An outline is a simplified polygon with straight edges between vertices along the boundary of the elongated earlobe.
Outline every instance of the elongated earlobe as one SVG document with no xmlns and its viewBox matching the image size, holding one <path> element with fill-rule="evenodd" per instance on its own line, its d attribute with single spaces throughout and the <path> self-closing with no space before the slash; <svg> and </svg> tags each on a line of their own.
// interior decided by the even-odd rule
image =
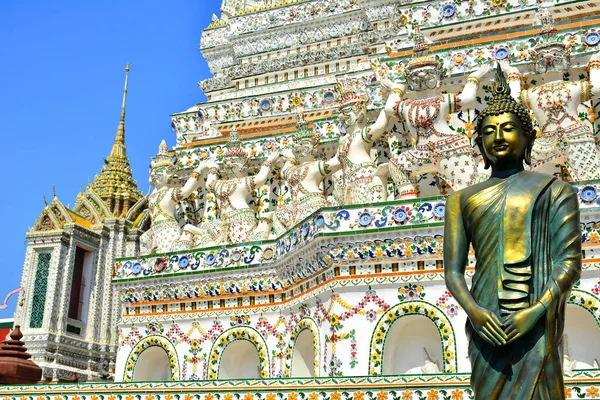
<svg viewBox="0 0 600 400">
<path fill-rule="evenodd" d="M 483 147 L 482 141 L 480 140 L 475 140 L 475 142 L 477 146 L 484 161 L 484 169 L 489 169 L 491 165 L 488 159 L 485 154 Z"/>
<path fill-rule="evenodd" d="M 527 165 L 531 165 L 531 155 L 533 144 L 528 144 L 525 151 L 524 160 Z"/>
</svg>

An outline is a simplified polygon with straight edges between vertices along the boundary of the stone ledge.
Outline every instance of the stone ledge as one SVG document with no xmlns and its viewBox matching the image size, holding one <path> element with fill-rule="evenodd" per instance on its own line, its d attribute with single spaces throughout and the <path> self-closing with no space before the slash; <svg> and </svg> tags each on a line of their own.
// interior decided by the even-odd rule
<svg viewBox="0 0 600 400">
<path fill-rule="evenodd" d="M 112 400 L 122 399 L 165 400 L 181 399 L 196 400 L 228 400 L 291 399 L 330 400 L 353 399 L 357 400 L 412 399 L 474 399 L 469 384 L 469 374 L 436 374 L 434 375 L 408 375 L 377 377 L 259 379 L 212 381 L 149 382 L 131 383 L 77 383 L 73 384 L 4 386 L 0 387 L 0 396 L 7 400 L 47 400 L 59 395 L 62 400 L 95 400 L 101 398 Z M 578 370 L 565 375 L 567 399 L 592 398 L 600 397 L 600 370 Z"/>
</svg>

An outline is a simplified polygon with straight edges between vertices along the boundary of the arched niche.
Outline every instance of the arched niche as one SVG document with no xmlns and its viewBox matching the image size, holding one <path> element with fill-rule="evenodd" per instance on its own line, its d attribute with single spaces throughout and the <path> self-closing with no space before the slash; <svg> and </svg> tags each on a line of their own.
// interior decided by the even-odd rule
<svg viewBox="0 0 600 400">
<path fill-rule="evenodd" d="M 315 376 L 315 365 L 316 349 L 314 347 L 314 335 L 312 331 L 308 329 L 304 329 L 297 335 L 292 356 L 291 370 L 290 375 L 292 377 L 311 377 Z"/>
<path fill-rule="evenodd" d="M 148 373 L 145 373 L 143 365 L 153 365 L 151 361 L 155 358 L 160 361 L 160 366 L 166 365 L 169 369 L 169 374 L 166 378 L 160 380 L 171 381 L 176 381 L 180 380 L 178 355 L 175 348 L 168 338 L 158 335 L 153 335 L 144 338 L 137 343 L 131 351 L 126 361 L 122 382 L 131 382 L 134 380 L 134 373 L 138 375 L 135 376 L 135 380 L 146 380 L 151 379 L 147 377 Z M 166 364 L 162 363 L 160 354 L 156 350 L 148 351 L 155 348 L 163 352 L 166 356 Z M 138 366 L 140 369 L 138 373 Z"/>
<path fill-rule="evenodd" d="M 391 328 L 387 334 L 384 347 L 383 366 L 382 371 L 383 375 L 396 375 L 414 373 L 422 373 L 420 368 L 424 366 L 426 359 L 426 349 L 433 362 L 437 364 L 438 368 L 443 364 L 442 345 L 441 339 L 435 324 L 425 316 L 419 315 L 409 315 L 395 321 Z"/>
<path fill-rule="evenodd" d="M 221 379 L 234 379 L 269 378 L 269 360 L 267 348 L 264 338 L 256 329 L 246 326 L 229 329 L 225 331 L 215 339 L 213 346 L 209 354 L 208 377 L 209 380 Z"/>
<path fill-rule="evenodd" d="M 435 305 L 424 301 L 406 301 L 393 306 L 381 316 L 373 332 L 370 345 L 369 370 L 371 376 L 380 376 L 389 372 L 403 369 L 408 365 L 416 363 L 416 361 L 400 363 L 395 357 L 419 357 L 421 361 L 420 366 L 424 366 L 426 358 L 422 347 L 426 347 L 433 360 L 438 362 L 441 371 L 445 373 L 456 373 L 457 357 L 456 341 L 453 327 L 444 311 Z M 432 325 L 427 325 L 425 320 L 429 320 L 433 325 L 433 329 L 438 333 L 435 340 L 431 329 Z M 384 364 L 389 364 L 384 373 Z M 389 356 L 392 360 L 386 361 Z"/>
<path fill-rule="evenodd" d="M 153 346 L 145 349 L 139 356 L 135 366 L 132 380 L 133 382 L 154 381 L 170 381 L 172 372 L 167 352 L 161 346 Z"/>
<path fill-rule="evenodd" d="M 566 339 L 563 343 L 565 353 L 571 361 L 575 361 L 570 369 L 596 369 L 598 364 L 600 364 L 600 329 L 597 322 L 589 310 L 578 304 L 567 304 L 564 333 Z"/>
<path fill-rule="evenodd" d="M 320 372 L 319 364 L 320 354 L 320 337 L 317 324 L 311 317 L 305 317 L 299 321 L 293 328 L 286 351 L 286 359 L 285 376 L 288 377 L 292 376 L 299 377 L 319 376 Z M 312 357 L 312 365 L 309 358 Z M 297 363 L 296 367 L 292 366 Z M 299 337 L 302 333 L 302 338 Z"/>
<path fill-rule="evenodd" d="M 253 343 L 247 340 L 238 340 L 228 345 L 222 354 L 218 374 L 218 379 L 223 379 L 227 380 L 234 379 L 256 379 L 261 377 L 260 362 L 258 352 Z"/>
</svg>

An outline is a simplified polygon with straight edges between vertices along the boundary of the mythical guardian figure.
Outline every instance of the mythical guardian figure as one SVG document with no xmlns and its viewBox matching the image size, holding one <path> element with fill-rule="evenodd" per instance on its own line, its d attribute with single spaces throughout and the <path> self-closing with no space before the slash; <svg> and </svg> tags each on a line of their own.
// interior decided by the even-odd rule
<svg viewBox="0 0 600 400">
<path fill-rule="evenodd" d="M 512 96 L 525 107 L 532 111 L 541 129 L 541 136 L 536 139 L 532 152 L 532 170 L 536 170 L 544 164 L 550 162 L 556 162 L 564 165 L 574 181 L 600 179 L 600 157 L 594 136 L 589 126 L 580 120 L 577 109 L 580 104 L 600 96 L 600 53 L 594 54 L 589 61 L 589 80 L 575 81 L 564 81 L 563 77 L 570 67 L 570 47 L 556 36 L 553 18 L 546 7 L 537 14 L 542 23 L 541 40 L 532 53 L 535 72 L 543 77 L 544 83 L 534 87 L 521 90 L 521 74 L 517 68 L 510 66 L 506 59 L 500 63 L 506 73 Z"/>
<path fill-rule="evenodd" d="M 366 108 L 370 98 L 366 90 L 365 85 L 360 79 L 345 77 L 338 81 L 336 88 L 337 95 L 340 102 L 339 113 L 339 119 L 345 131 L 345 135 L 340 139 L 338 153 L 343 172 L 338 180 L 337 190 L 342 192 L 335 196 L 340 204 L 355 204 L 387 201 L 387 165 L 377 166 L 372 156 L 373 142 L 380 138 L 385 132 L 388 124 L 389 117 L 382 109 L 375 123 L 369 126 L 366 117 L 367 112 Z M 339 182 L 344 187 L 340 191 Z"/>
<path fill-rule="evenodd" d="M 291 148 L 286 148 L 281 151 L 286 160 L 281 173 L 291 191 L 291 202 L 275 212 L 277 218 L 286 228 L 290 228 L 317 210 L 328 205 L 328 200 L 322 188 L 323 179 L 342 168 L 337 154 L 329 160 L 314 160 L 314 154 L 320 142 L 320 136 L 313 130 L 309 128 L 302 112 L 297 112 L 297 117 L 296 131 L 293 135 L 293 142 Z"/>
<path fill-rule="evenodd" d="M 140 254 L 161 253 L 192 248 L 192 241 L 188 238 L 182 238 L 183 232 L 174 216 L 175 209 L 178 202 L 190 196 L 201 184 L 201 174 L 206 168 L 206 163 L 202 163 L 192 172 L 191 176 L 182 188 L 169 188 L 169 183 L 174 174 L 174 163 L 168 153 L 167 143 L 163 140 L 159 147 L 159 152 L 151 164 L 150 182 L 155 188 L 148 198 L 151 221 L 151 228 L 140 237 L 141 249 Z M 186 225 L 185 229 L 191 227 Z"/>
<path fill-rule="evenodd" d="M 229 243 L 239 243 L 267 239 L 270 233 L 270 221 L 263 218 L 259 221 L 254 210 L 250 207 L 249 203 L 252 199 L 255 189 L 265 184 L 274 162 L 279 156 L 279 150 L 272 151 L 256 175 L 252 176 L 247 175 L 249 159 L 240 142 L 236 128 L 231 131 L 227 150 L 224 156 L 223 165 L 227 179 L 218 179 L 218 171 L 212 168 L 207 177 L 207 187 L 216 197 L 220 213 L 220 218 L 225 222 Z"/>
<path fill-rule="evenodd" d="M 481 78 L 489 71 L 489 65 L 484 65 L 468 77 L 462 94 L 438 94 L 437 89 L 445 73 L 440 60 L 428 55 L 429 47 L 417 26 L 414 33 L 414 58 L 408 62 L 405 71 L 408 88 L 416 94 L 417 99 L 402 99 L 403 92 L 395 90 L 386 103 L 385 111 L 388 115 L 397 117 L 404 130 L 410 132 L 413 138 L 413 147 L 390 160 L 390 171 L 400 198 L 414 198 L 418 196 L 416 181 L 418 176 L 427 173 L 436 173 L 442 178 L 456 191 L 475 184 L 477 176 L 472 147 L 467 137 L 457 133 L 448 127 L 447 116 L 474 105 L 476 101 L 476 94 Z"/>
</svg>

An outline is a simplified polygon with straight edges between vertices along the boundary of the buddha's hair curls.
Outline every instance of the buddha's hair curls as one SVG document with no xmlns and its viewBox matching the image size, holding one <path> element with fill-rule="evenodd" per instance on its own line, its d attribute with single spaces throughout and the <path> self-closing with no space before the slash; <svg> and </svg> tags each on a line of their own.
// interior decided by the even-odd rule
<svg viewBox="0 0 600 400">
<path fill-rule="evenodd" d="M 496 82 L 493 89 L 493 98 L 482 111 L 476 120 L 475 131 L 476 136 L 474 140 L 478 146 L 482 147 L 482 139 L 481 132 L 483 119 L 488 116 L 497 116 L 506 113 L 511 113 L 515 115 L 520 119 L 524 129 L 524 133 L 532 146 L 536 136 L 533 126 L 529 111 L 520 104 L 516 102 L 510 94 L 510 89 L 499 64 L 496 70 Z"/>
</svg>

